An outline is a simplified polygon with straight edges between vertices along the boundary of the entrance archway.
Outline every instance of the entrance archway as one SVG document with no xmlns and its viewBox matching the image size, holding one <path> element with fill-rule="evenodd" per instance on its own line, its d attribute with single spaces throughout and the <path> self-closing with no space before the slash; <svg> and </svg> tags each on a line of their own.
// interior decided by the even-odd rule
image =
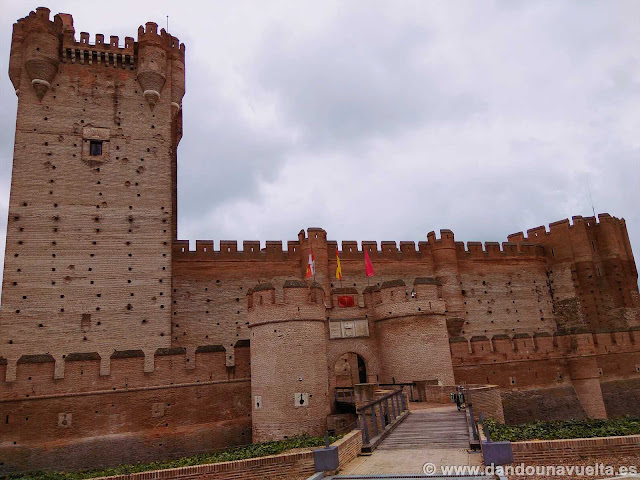
<svg viewBox="0 0 640 480">
<path fill-rule="evenodd" d="M 363 357 L 353 352 L 347 352 L 340 356 L 335 363 L 334 368 L 335 387 L 351 387 L 358 383 L 367 383 L 367 370 L 366 363 Z"/>
</svg>

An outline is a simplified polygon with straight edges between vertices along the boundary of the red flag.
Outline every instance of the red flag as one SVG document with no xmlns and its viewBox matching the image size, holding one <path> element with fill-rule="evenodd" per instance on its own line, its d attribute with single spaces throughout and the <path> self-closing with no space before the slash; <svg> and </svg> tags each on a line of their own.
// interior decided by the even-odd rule
<svg viewBox="0 0 640 480">
<path fill-rule="evenodd" d="M 351 296 L 340 296 L 337 298 L 338 302 L 338 306 L 341 307 L 350 307 L 354 306 L 354 298 Z"/>
<path fill-rule="evenodd" d="M 365 254 L 366 277 L 370 277 L 374 275 L 374 270 L 367 251 L 365 249 L 364 255 Z"/>
</svg>

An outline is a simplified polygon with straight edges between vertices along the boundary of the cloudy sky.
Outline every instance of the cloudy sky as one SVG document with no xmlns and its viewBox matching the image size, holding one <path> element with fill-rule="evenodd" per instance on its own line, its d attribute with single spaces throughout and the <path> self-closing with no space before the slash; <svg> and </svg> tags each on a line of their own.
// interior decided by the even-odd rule
<svg viewBox="0 0 640 480">
<path fill-rule="evenodd" d="M 136 37 L 138 25 L 150 20 L 164 26 L 169 15 L 170 31 L 187 45 L 187 93 L 184 99 L 184 135 L 179 150 L 179 237 L 183 239 L 236 239 L 293 240 L 301 228 L 320 225 L 335 240 L 424 240 L 428 231 L 450 227 L 458 240 L 503 241 L 511 233 L 575 215 L 590 215 L 589 182 L 596 211 L 626 218 L 636 256 L 640 255 L 640 31 L 640 2 L 634 1 L 370 1 L 118 1 L 96 4 L 85 1 L 48 1 L 52 13 L 72 13 L 77 32 L 102 33 Z M 0 236 L 3 249 L 8 205 L 16 100 L 7 73 L 12 23 L 39 5 L 21 1 L 3 2 L 0 8 L 0 85 Z"/>
</svg>

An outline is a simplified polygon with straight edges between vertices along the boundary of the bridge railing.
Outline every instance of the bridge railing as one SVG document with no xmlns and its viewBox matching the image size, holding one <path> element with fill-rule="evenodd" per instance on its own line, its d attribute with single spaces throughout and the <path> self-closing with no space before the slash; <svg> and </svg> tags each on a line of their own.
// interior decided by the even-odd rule
<svg viewBox="0 0 640 480">
<path fill-rule="evenodd" d="M 343 403 L 356 404 L 355 400 L 354 387 L 335 387 L 334 392 L 334 396 L 335 402 Z"/>
<path fill-rule="evenodd" d="M 361 430 L 363 438 L 363 451 L 374 448 L 390 430 L 389 425 L 393 427 L 394 422 L 401 417 L 408 409 L 406 398 L 402 388 L 400 388 L 364 404 L 357 405 L 356 411 L 358 418 L 358 427 Z"/>
<path fill-rule="evenodd" d="M 409 401 L 415 401 L 414 394 L 414 387 L 417 387 L 415 382 L 410 383 L 388 383 L 386 384 L 382 383 L 378 385 L 382 388 L 389 388 L 394 389 L 399 386 L 403 391 L 408 394 Z"/>
</svg>

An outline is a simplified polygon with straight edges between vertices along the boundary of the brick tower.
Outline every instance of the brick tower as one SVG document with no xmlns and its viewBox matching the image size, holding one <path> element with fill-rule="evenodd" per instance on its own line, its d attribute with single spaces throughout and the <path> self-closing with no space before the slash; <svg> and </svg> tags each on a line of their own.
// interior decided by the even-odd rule
<svg viewBox="0 0 640 480">
<path fill-rule="evenodd" d="M 367 294 L 366 304 L 371 306 L 375 320 L 382 370 L 380 379 L 382 383 L 407 383 L 419 380 L 438 380 L 445 385 L 454 385 L 453 369 L 448 347 L 448 337 L 445 316 L 445 306 L 441 293 L 442 286 L 434 278 L 417 278 L 411 291 L 401 279 L 384 282 L 381 287 Z"/>
<path fill-rule="evenodd" d="M 77 41 L 71 15 L 57 14 L 51 22 L 48 8 L 39 8 L 14 24 L 9 71 L 18 99 L 16 130 L 3 284 L 0 355 L 8 360 L 6 380 L 15 380 L 16 362 L 22 355 L 49 354 L 55 358 L 55 378 L 64 377 L 64 358 L 71 352 L 99 352 L 102 376 L 108 374 L 113 350 L 142 350 L 145 354 L 145 371 L 153 371 L 153 354 L 158 348 L 171 346 L 171 241 L 175 237 L 176 183 L 176 149 L 181 136 L 181 100 L 184 93 L 184 45 L 151 22 L 138 29 L 138 42 L 127 36 L 122 46 L 115 35 L 105 42 L 103 34 L 95 35 L 95 44 L 89 44 L 89 33 L 82 32 Z"/>
<path fill-rule="evenodd" d="M 248 318 L 251 337 L 251 389 L 253 400 L 252 428 L 254 442 L 275 440 L 304 433 L 321 436 L 326 430 L 326 419 L 330 408 L 328 394 L 328 373 L 326 361 L 327 338 L 323 289 L 316 283 L 309 288 L 303 281 L 290 280 L 285 283 L 283 291 L 283 303 L 276 303 L 274 287 L 270 284 L 259 284 L 248 293 Z"/>
</svg>

